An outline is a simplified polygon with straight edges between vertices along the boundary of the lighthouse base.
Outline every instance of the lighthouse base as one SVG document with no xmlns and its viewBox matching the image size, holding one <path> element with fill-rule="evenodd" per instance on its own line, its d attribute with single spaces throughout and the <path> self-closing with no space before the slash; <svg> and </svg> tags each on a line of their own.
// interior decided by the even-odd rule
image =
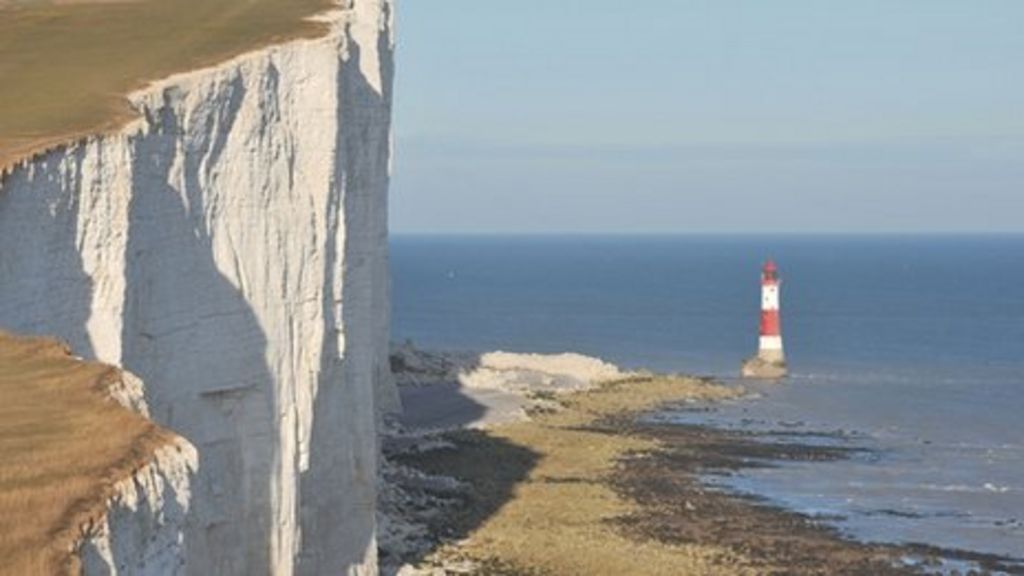
<svg viewBox="0 0 1024 576">
<path fill-rule="evenodd" d="M 743 362 L 741 373 L 743 378 L 758 379 L 780 379 L 786 377 L 788 373 L 787 365 L 784 360 L 766 359 L 759 356 L 755 356 Z"/>
</svg>

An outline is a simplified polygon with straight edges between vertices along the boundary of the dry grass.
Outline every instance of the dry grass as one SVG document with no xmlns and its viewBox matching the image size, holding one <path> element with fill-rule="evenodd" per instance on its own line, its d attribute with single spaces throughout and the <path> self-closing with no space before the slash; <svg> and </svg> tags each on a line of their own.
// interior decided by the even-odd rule
<svg viewBox="0 0 1024 576">
<path fill-rule="evenodd" d="M 138 0 L 133 2 L 93 0 L 54 2 L 23 0 L 0 0 L 0 169 L 34 153 L 75 138 L 112 129 L 133 117 L 123 96 L 150 81 L 223 60 L 262 45 L 296 37 L 314 36 L 323 33 L 324 27 L 307 19 L 334 4 L 329 0 Z"/>
<path fill-rule="evenodd" d="M 482 523 L 473 526 L 466 541 L 439 554 L 493 561 L 518 568 L 523 574 L 654 575 L 703 574 L 733 575 L 749 573 L 746 560 L 716 545 L 693 544 L 670 546 L 656 542 L 638 542 L 625 536 L 613 521 L 637 511 L 637 504 L 619 495 L 607 480 L 616 470 L 616 463 L 628 453 L 655 449 L 655 441 L 639 437 L 609 433 L 591 426 L 603 419 L 626 412 L 648 409 L 663 403 L 688 398 L 716 399 L 734 395 L 732 391 L 694 379 L 678 377 L 649 377 L 620 382 L 568 397 L 566 411 L 539 416 L 535 421 L 503 426 L 488 432 L 490 446 L 516 446 L 535 454 L 525 479 L 516 483 L 501 505 L 483 505 L 489 511 Z M 476 485 L 502 473 L 503 461 L 483 449 L 461 446 L 459 450 L 432 452 L 411 464 L 428 471 L 463 478 Z"/>
<path fill-rule="evenodd" d="M 0 573 L 21 575 L 77 573 L 76 559 L 69 552 L 84 523 L 99 517 L 116 481 L 125 478 L 149 459 L 155 449 L 173 438 L 150 422 L 105 398 L 106 383 L 119 374 L 111 367 L 74 360 L 63 346 L 50 340 L 15 338 L 0 332 L 0 560 Z"/>
</svg>

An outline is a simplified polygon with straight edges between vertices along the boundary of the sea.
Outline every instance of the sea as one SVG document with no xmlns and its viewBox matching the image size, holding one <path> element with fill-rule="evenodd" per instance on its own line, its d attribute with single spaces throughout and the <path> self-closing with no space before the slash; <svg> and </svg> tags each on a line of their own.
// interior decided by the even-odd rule
<svg viewBox="0 0 1024 576">
<path fill-rule="evenodd" d="M 705 479 L 713 486 L 750 495 L 825 520 L 849 537 L 865 541 L 924 544 L 1024 560 L 1024 236 L 398 236 L 392 239 L 393 337 L 427 349 L 480 351 L 581 352 L 631 368 L 712 376 L 746 391 L 742 399 L 724 404 L 681 408 L 658 416 L 663 421 L 751 432 L 766 441 L 818 442 L 854 448 L 852 458 L 828 462 L 785 462 Z M 739 382 L 739 364 L 756 350 L 761 266 L 768 257 L 778 262 L 782 277 L 782 327 L 791 376 L 780 383 Z"/>
</svg>

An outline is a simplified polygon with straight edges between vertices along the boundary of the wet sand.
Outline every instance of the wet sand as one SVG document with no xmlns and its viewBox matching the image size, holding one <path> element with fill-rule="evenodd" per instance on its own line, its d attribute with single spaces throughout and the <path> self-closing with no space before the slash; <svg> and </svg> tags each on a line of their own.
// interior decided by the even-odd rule
<svg viewBox="0 0 1024 576">
<path fill-rule="evenodd" d="M 729 474 L 757 466 L 769 466 L 778 461 L 823 461 L 849 457 L 856 449 L 808 445 L 797 441 L 782 444 L 761 442 L 757 436 L 692 426 L 645 425 L 632 421 L 625 428 L 658 440 L 658 449 L 621 462 L 621 474 L 613 483 L 619 493 L 641 504 L 640 512 L 619 520 L 628 533 L 672 545 L 681 542 L 709 542 L 744 553 L 758 573 L 827 574 L 890 574 L 951 573 L 956 565 L 974 564 L 980 568 L 975 573 L 1022 574 L 1024 569 L 996 556 L 917 545 L 864 544 L 845 538 L 823 518 L 815 518 L 785 510 L 757 498 L 708 488 L 699 478 L 709 474 Z"/>
<path fill-rule="evenodd" d="M 397 462 L 428 474 L 455 477 L 466 489 L 439 497 L 437 507 L 422 515 L 436 544 L 429 553 L 403 560 L 419 566 L 427 574 L 475 573 L 480 574 L 924 574 L 941 572 L 940 557 L 977 562 L 986 570 L 1019 574 L 996 558 L 913 546 L 869 545 L 848 540 L 820 520 L 783 510 L 753 498 L 708 488 L 700 479 L 707 474 L 726 474 L 780 460 L 825 460 L 847 457 L 850 449 L 799 444 L 768 444 L 748 435 L 702 428 L 644 423 L 639 416 L 666 403 L 727 398 L 737 392 L 707 381 L 680 377 L 646 377 L 627 380 L 561 398 L 562 410 L 532 414 L 534 419 L 481 431 L 462 430 L 446 434 L 447 448 L 394 456 Z"/>
</svg>

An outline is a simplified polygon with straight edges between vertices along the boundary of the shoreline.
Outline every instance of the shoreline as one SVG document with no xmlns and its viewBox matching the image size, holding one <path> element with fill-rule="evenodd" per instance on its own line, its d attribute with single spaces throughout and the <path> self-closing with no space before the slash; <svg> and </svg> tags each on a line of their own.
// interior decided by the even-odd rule
<svg viewBox="0 0 1024 576">
<path fill-rule="evenodd" d="M 709 486 L 703 479 L 709 475 L 732 474 L 760 466 L 774 466 L 776 462 L 821 462 L 845 459 L 865 450 L 861 448 L 829 446 L 799 442 L 765 443 L 761 435 L 724 430 L 702 425 L 644 423 L 633 420 L 625 424 L 630 431 L 656 438 L 660 447 L 646 458 L 630 460 L 623 467 L 625 477 L 615 484 L 620 492 L 640 502 L 644 511 L 637 516 L 623 519 L 623 524 L 639 535 L 670 545 L 687 541 L 708 541 L 745 551 L 762 565 L 756 572 L 779 570 L 794 574 L 840 573 L 845 574 L 950 574 L 957 570 L 969 574 L 1024 574 L 1024 566 L 1012 559 L 990 554 L 912 543 L 865 542 L 845 535 L 832 522 L 835 518 L 817 518 L 785 507 L 760 496 Z M 687 506 L 688 499 L 697 494 L 704 504 Z"/>
<path fill-rule="evenodd" d="M 558 407 L 532 411 L 530 420 L 478 430 L 454 430 L 431 435 L 424 450 L 395 450 L 387 459 L 420 475 L 416 492 L 432 500 L 420 518 L 420 540 L 433 542 L 429 549 L 410 557 L 385 559 L 406 568 L 391 573 L 436 575 L 462 573 L 487 574 L 761 574 L 781 571 L 788 574 L 908 574 L 949 573 L 955 568 L 942 561 L 953 561 L 1007 574 L 1023 573 L 1000 557 L 913 545 L 867 544 L 844 537 L 834 526 L 757 498 L 710 488 L 702 479 L 708 473 L 729 473 L 778 459 L 829 460 L 844 457 L 850 449 L 799 444 L 765 444 L 748 435 L 699 426 L 665 425 L 641 421 L 644 415 L 672 404 L 720 400 L 737 396 L 738 391 L 707 379 L 679 376 L 640 375 L 556 397 Z M 443 490 L 431 494 L 430 484 L 448 478 Z"/>
</svg>

